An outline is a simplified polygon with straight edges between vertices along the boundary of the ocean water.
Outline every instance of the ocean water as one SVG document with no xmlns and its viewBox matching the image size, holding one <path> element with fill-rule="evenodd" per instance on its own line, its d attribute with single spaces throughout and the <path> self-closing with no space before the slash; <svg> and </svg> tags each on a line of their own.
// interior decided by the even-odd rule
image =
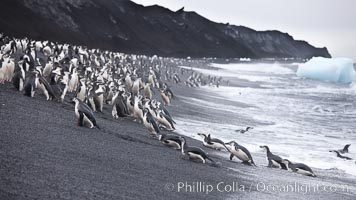
<svg viewBox="0 0 356 200">
<path fill-rule="evenodd" d="M 217 69 L 209 69 L 189 68 L 203 73 L 221 77 L 231 80 L 235 86 L 223 86 L 218 88 L 205 86 L 198 89 L 214 96 L 236 102 L 236 106 L 196 99 L 191 99 L 187 102 L 207 108 L 220 110 L 223 116 L 224 111 L 230 111 L 238 118 L 244 118 L 251 119 L 249 124 L 243 123 L 226 123 L 206 121 L 202 120 L 197 121 L 185 118 L 180 118 L 176 120 L 179 125 L 178 132 L 195 138 L 197 132 L 208 132 L 212 135 L 225 141 L 235 140 L 250 150 L 252 154 L 261 152 L 260 145 L 268 145 L 274 153 L 293 161 L 304 163 L 314 168 L 338 170 L 356 177 L 356 84 L 347 85 L 330 83 L 296 77 L 297 64 L 284 65 L 280 64 L 211 64 Z M 335 153 L 328 151 L 342 149 L 345 144 L 350 144 L 349 153 L 343 155 L 353 158 L 353 160 L 344 160 L 336 157 Z M 254 126 L 252 130 L 244 134 L 237 133 L 235 130 L 247 127 L 245 126 Z M 242 103 L 249 105 L 245 107 L 237 106 Z M 244 86 L 239 87 L 239 82 L 244 82 Z M 247 84 L 251 82 L 251 88 Z"/>
</svg>

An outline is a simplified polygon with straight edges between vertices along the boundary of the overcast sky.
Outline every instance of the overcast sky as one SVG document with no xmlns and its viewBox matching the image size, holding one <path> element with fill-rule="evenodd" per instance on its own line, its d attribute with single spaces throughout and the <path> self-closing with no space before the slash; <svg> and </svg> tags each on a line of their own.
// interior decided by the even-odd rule
<svg viewBox="0 0 356 200">
<path fill-rule="evenodd" d="M 287 32 L 296 39 L 305 40 L 311 44 L 318 47 L 322 47 L 326 46 L 333 57 L 352 57 L 356 62 L 356 0 L 132 0 L 135 2 L 146 6 L 157 4 L 168 8 L 175 11 L 184 6 L 186 11 L 195 11 L 201 15 L 213 21 L 246 26 L 258 30 L 279 30 L 283 32 Z"/>
</svg>

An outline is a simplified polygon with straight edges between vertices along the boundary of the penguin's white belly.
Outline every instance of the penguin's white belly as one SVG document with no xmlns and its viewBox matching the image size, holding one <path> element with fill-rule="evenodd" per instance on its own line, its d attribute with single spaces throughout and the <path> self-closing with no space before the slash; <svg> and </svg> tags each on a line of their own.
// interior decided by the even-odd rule
<svg viewBox="0 0 356 200">
<path fill-rule="evenodd" d="M 95 126 L 93 124 L 85 114 L 84 115 L 84 124 L 86 124 L 89 128 L 93 128 Z"/>
<path fill-rule="evenodd" d="M 134 115 L 134 107 L 130 105 L 132 104 L 128 103 L 128 109 L 130 113 L 131 117 L 132 116 Z"/>
<path fill-rule="evenodd" d="M 152 124 L 148 122 L 145 120 L 144 119 L 144 124 L 145 126 L 149 131 L 150 132 L 155 134 L 156 132 Z"/>
<path fill-rule="evenodd" d="M 86 100 L 85 99 L 85 89 L 86 91 L 85 87 L 81 87 L 80 92 L 76 95 L 78 96 L 76 97 L 82 101 Z"/>
<path fill-rule="evenodd" d="M 164 94 L 161 94 L 162 100 L 164 101 L 165 105 L 169 105 L 170 104 L 170 100 L 169 97 Z"/>
<path fill-rule="evenodd" d="M 0 82 L 4 81 L 5 77 L 5 75 L 3 69 L 4 68 L 0 68 Z"/>
<path fill-rule="evenodd" d="M 103 98 L 104 100 L 102 93 L 99 97 L 98 95 L 99 109 L 101 112 L 103 109 Z"/>
<path fill-rule="evenodd" d="M 273 160 L 271 160 L 273 165 L 279 168 L 281 168 L 281 165 L 277 162 Z"/>
<path fill-rule="evenodd" d="M 114 104 L 112 111 L 112 116 L 116 119 L 118 119 L 117 110 L 115 105 Z"/>
<path fill-rule="evenodd" d="M 240 160 L 245 161 L 245 162 L 250 160 L 247 154 L 241 150 L 237 150 L 236 153 L 237 151 L 236 158 L 237 156 Z"/>
<path fill-rule="evenodd" d="M 159 123 L 163 125 L 169 130 L 173 130 L 172 126 L 170 124 L 166 118 L 164 118 L 158 117 L 158 119 Z"/>
<path fill-rule="evenodd" d="M 297 168 L 296 171 L 297 173 L 308 176 L 313 176 L 314 174 L 309 171 Z"/>
<path fill-rule="evenodd" d="M 69 82 L 69 92 L 72 92 L 76 90 L 78 82 L 78 79 L 75 75 Z"/>
<path fill-rule="evenodd" d="M 89 102 L 91 106 L 93 111 L 96 112 L 96 108 L 93 98 L 91 98 L 90 97 Z"/>
<path fill-rule="evenodd" d="M 188 152 L 188 156 L 193 159 L 199 159 L 203 161 L 204 163 L 205 161 L 205 159 L 199 154 L 194 153 L 190 152 Z"/>
<path fill-rule="evenodd" d="M 155 112 L 154 111 L 150 109 L 151 110 L 149 110 L 151 114 L 156 121 L 159 121 L 159 119 Z"/>
<path fill-rule="evenodd" d="M 139 86 L 138 85 L 134 83 L 132 89 L 133 94 L 136 95 L 138 94 L 139 90 Z"/>
<path fill-rule="evenodd" d="M 43 75 L 46 77 L 49 76 L 52 70 L 52 66 L 48 64 L 47 64 L 44 69 L 43 71 Z"/>
<path fill-rule="evenodd" d="M 171 140 L 165 140 L 165 143 L 164 144 L 168 146 L 175 147 L 173 148 L 180 149 L 181 148 L 179 143 L 176 142 Z"/>
<path fill-rule="evenodd" d="M 37 86 L 42 92 L 46 97 L 46 100 L 49 100 L 49 95 L 47 90 L 44 85 L 37 80 Z"/>
<path fill-rule="evenodd" d="M 231 153 L 235 156 L 239 155 L 238 154 L 238 150 L 237 152 L 236 150 L 231 148 L 231 147 L 228 146 L 229 149 Z"/>
<path fill-rule="evenodd" d="M 19 84 L 19 91 L 22 91 L 24 86 L 24 82 L 23 79 L 20 79 Z"/>
<path fill-rule="evenodd" d="M 67 86 L 67 84 L 63 90 L 61 97 L 62 101 L 64 100 L 68 87 Z"/>
<path fill-rule="evenodd" d="M 79 117 L 79 113 L 77 108 L 75 108 L 75 114 L 78 119 Z"/>
<path fill-rule="evenodd" d="M 134 117 L 141 120 L 143 119 L 143 115 L 142 110 L 135 106 L 134 109 Z"/>
</svg>

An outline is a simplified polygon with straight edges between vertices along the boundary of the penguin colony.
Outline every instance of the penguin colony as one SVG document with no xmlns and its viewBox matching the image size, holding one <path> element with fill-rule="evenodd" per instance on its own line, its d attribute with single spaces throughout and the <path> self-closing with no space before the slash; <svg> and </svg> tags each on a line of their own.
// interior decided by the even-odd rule
<svg viewBox="0 0 356 200">
<path fill-rule="evenodd" d="M 112 118 L 116 119 L 130 117 L 147 128 L 149 134 L 163 144 L 167 146 L 181 151 L 184 158 L 200 160 L 204 163 L 208 160 L 214 164 L 219 164 L 211 159 L 207 153 L 199 147 L 189 146 L 185 138 L 174 133 L 176 124 L 172 116 L 167 109 L 176 97 L 167 83 L 168 81 L 174 84 L 183 84 L 189 87 L 198 87 L 202 84 L 219 87 L 222 77 L 206 76 L 200 73 L 190 72 L 185 69 L 176 66 L 186 64 L 184 59 L 153 57 L 138 55 L 129 55 L 96 49 L 89 49 L 85 47 L 66 44 L 60 44 L 47 41 L 34 41 L 26 38 L 22 39 L 11 38 L 0 34 L 0 85 L 11 81 L 17 90 L 29 97 L 33 97 L 38 93 L 42 94 L 48 101 L 52 100 L 64 103 L 69 102 L 74 103 L 74 110 L 78 126 L 101 129 L 96 120 L 95 113 L 103 111 L 104 105 L 110 105 Z M 198 133 L 203 139 L 203 146 L 219 150 L 225 150 L 229 152 L 231 161 L 234 157 L 249 165 L 256 166 L 250 153 L 246 148 L 234 141 L 226 143 L 216 138 L 211 138 L 210 134 Z M 267 151 L 268 167 L 276 167 L 310 176 L 316 176 L 312 170 L 305 164 L 292 162 L 273 154 L 267 146 L 260 146 Z M 348 145 L 343 150 L 335 151 L 340 158 L 348 158 L 339 154 L 348 152 Z M 184 83 L 180 77 L 186 73 L 191 73 Z M 153 99 L 153 95 L 157 91 L 162 100 Z M 248 127 L 244 130 L 237 130 L 242 134 L 253 128 Z"/>
</svg>

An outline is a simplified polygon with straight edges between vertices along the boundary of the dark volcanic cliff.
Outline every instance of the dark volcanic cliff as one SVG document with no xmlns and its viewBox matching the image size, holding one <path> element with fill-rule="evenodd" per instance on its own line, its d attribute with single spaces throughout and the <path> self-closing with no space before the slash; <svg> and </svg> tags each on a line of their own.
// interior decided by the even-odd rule
<svg viewBox="0 0 356 200">
<path fill-rule="evenodd" d="M 308 58 L 314 56 L 331 57 L 326 48 L 316 48 L 303 41 L 296 41 L 290 35 L 276 31 L 256 31 L 245 27 L 222 24 L 210 21 L 194 12 L 186 12 L 182 10 L 174 12 L 159 6 L 144 7 L 127 0 L 60 0 L 56 1 L 50 0 L 2 0 L 0 8 L 0 31 L 10 36 L 21 37 L 27 36 L 34 39 L 55 41 L 85 45 L 89 47 L 107 49 L 129 53 L 181 57 L 249 57 L 253 58 L 274 57 L 291 57 Z"/>
</svg>

